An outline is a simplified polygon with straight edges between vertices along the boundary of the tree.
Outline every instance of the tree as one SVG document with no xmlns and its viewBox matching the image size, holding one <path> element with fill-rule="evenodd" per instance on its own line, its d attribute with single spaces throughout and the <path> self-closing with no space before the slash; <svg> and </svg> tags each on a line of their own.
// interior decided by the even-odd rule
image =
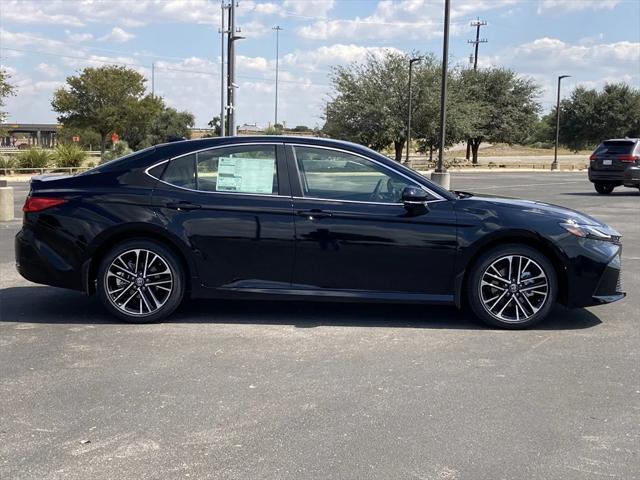
<svg viewBox="0 0 640 480">
<path fill-rule="evenodd" d="M 150 138 L 152 125 L 162 113 L 166 107 L 161 97 L 147 95 L 131 106 L 122 123 L 120 138 L 125 141 L 131 149 L 136 150 L 147 147 L 159 142 L 155 142 Z"/>
<path fill-rule="evenodd" d="M 7 97 L 15 95 L 15 87 L 9 82 L 10 76 L 8 72 L 0 68 L 0 108 L 5 107 L 5 100 Z M 7 112 L 0 110 L 0 123 L 4 122 L 7 116 Z"/>
<path fill-rule="evenodd" d="M 458 87 L 461 93 L 474 108 L 473 112 L 474 120 L 466 125 L 468 129 L 467 138 L 471 138 L 471 146 L 474 165 L 478 160 L 478 151 L 480 144 L 484 141 L 510 143 L 524 142 L 531 133 L 532 129 L 535 124 L 540 107 L 537 99 L 540 88 L 532 80 L 518 77 L 515 72 L 508 69 L 498 68 L 490 68 L 475 70 L 465 70 L 460 73 L 460 82 Z"/>
<path fill-rule="evenodd" d="M 185 111 L 180 112 L 173 108 L 167 107 L 162 110 L 151 122 L 149 134 L 147 140 L 149 145 L 153 145 L 159 143 L 163 143 L 180 139 L 189 139 L 191 135 L 191 129 L 195 123 L 195 118 L 193 114 Z"/>
<path fill-rule="evenodd" d="M 594 145 L 605 139 L 624 137 L 640 137 L 640 90 L 631 87 L 623 83 L 605 85 L 602 91 L 577 87 L 568 99 L 562 100 L 560 108 L 560 142 L 577 151 Z M 555 108 L 546 118 L 548 123 L 552 125 L 554 133 L 556 117 Z"/>
<path fill-rule="evenodd" d="M 52 104 L 53 110 L 60 114 L 57 120 L 65 125 L 83 128 L 91 128 L 100 134 L 101 153 L 104 154 L 108 135 L 120 130 L 127 124 L 127 120 L 144 95 L 145 89 L 145 78 L 139 73 L 134 70 L 121 66 L 105 66 L 100 68 L 89 67 L 84 69 L 79 75 L 68 77 L 66 81 L 66 88 L 60 88 L 54 94 Z"/>
<path fill-rule="evenodd" d="M 208 122 L 208 126 L 214 130 L 215 136 L 221 136 L 221 121 L 220 116 L 214 116 L 212 120 Z"/>
<path fill-rule="evenodd" d="M 336 94 L 326 105 L 324 133 L 332 137 L 358 142 L 379 150 L 393 144 L 395 151 L 395 159 L 400 162 L 406 138 L 406 128 L 408 97 L 408 72 L 409 56 L 388 51 L 381 55 L 368 54 L 362 63 L 355 62 L 349 65 L 334 67 L 331 78 Z"/>
<path fill-rule="evenodd" d="M 415 109 L 412 118 L 412 137 L 416 139 L 421 149 L 428 152 L 431 161 L 434 153 L 440 146 L 440 101 L 441 65 L 432 57 L 425 57 L 416 72 L 415 84 L 413 102 Z M 474 124 L 475 118 L 473 114 L 474 104 L 466 99 L 461 84 L 460 71 L 454 70 L 449 72 L 448 80 L 447 111 L 445 146 L 450 146 L 462 140 Z"/>
</svg>

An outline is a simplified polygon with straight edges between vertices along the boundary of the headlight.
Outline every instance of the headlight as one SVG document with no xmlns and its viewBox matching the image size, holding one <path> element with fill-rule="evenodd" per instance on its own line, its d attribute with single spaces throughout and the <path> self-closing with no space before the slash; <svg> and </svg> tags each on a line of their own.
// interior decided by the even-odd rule
<svg viewBox="0 0 640 480">
<path fill-rule="evenodd" d="M 621 239 L 621 235 L 611 228 L 593 225 L 581 224 L 569 221 L 559 225 L 575 236 L 597 240 L 619 243 Z"/>
</svg>

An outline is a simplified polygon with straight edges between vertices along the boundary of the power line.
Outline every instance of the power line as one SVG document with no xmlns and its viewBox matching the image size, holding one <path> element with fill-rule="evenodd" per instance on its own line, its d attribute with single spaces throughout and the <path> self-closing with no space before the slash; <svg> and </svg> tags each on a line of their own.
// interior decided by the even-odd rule
<svg viewBox="0 0 640 480">
<path fill-rule="evenodd" d="M 471 22 L 470 25 L 476 27 L 476 36 L 475 40 L 468 40 L 468 43 L 474 44 L 475 50 L 473 60 L 474 70 L 477 70 L 478 57 L 479 45 L 481 43 L 486 43 L 489 41 L 486 39 L 480 39 L 480 30 L 481 26 L 487 26 L 487 21 L 482 21 L 478 18 Z"/>
<path fill-rule="evenodd" d="M 24 53 L 73 59 L 104 64 L 119 65 L 150 69 L 150 65 L 129 62 L 125 62 L 113 59 L 106 59 L 82 56 L 75 56 L 35 50 L 4 47 L 0 47 L 0 50 L 14 51 Z M 154 67 L 155 71 L 164 71 L 215 76 L 219 75 L 219 72 L 211 71 L 193 70 L 162 66 L 156 62 Z M 294 80 L 287 80 L 279 79 L 279 83 L 288 83 L 308 85 L 323 87 L 330 87 L 331 85 L 322 83 Z M 253 80 L 265 83 L 270 83 L 273 78 L 262 77 L 247 75 L 237 75 L 237 77 L 248 80 Z M 293 72 L 284 71 L 288 74 Z"/>
</svg>

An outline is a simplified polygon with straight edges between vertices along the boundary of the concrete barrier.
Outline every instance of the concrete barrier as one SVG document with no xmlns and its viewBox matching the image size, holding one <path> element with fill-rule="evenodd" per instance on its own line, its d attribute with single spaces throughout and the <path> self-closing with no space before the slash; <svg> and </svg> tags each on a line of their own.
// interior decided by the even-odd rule
<svg viewBox="0 0 640 480">
<path fill-rule="evenodd" d="M 0 221 L 9 221 L 14 219 L 14 204 L 13 187 L 7 186 L 7 180 L 0 180 Z"/>
</svg>

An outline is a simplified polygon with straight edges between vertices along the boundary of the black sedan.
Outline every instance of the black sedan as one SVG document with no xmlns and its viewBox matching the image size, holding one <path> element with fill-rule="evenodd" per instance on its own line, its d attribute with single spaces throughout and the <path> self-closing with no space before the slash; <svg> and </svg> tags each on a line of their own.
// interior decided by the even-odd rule
<svg viewBox="0 0 640 480">
<path fill-rule="evenodd" d="M 509 328 L 527 328 L 547 316 L 556 301 L 573 308 L 608 303 L 624 298 L 620 283 L 621 237 L 614 229 L 584 214 L 539 202 L 483 196 L 444 190 L 418 173 L 371 150 L 355 144 L 323 139 L 293 137 L 230 137 L 177 142 L 149 148 L 75 176 L 34 176 L 24 208 L 23 227 L 15 239 L 17 269 L 27 280 L 97 294 L 108 310 L 125 321 L 148 322 L 160 320 L 173 312 L 185 297 L 299 299 L 383 302 L 417 302 L 471 307 L 475 315 L 490 325 Z"/>
</svg>

